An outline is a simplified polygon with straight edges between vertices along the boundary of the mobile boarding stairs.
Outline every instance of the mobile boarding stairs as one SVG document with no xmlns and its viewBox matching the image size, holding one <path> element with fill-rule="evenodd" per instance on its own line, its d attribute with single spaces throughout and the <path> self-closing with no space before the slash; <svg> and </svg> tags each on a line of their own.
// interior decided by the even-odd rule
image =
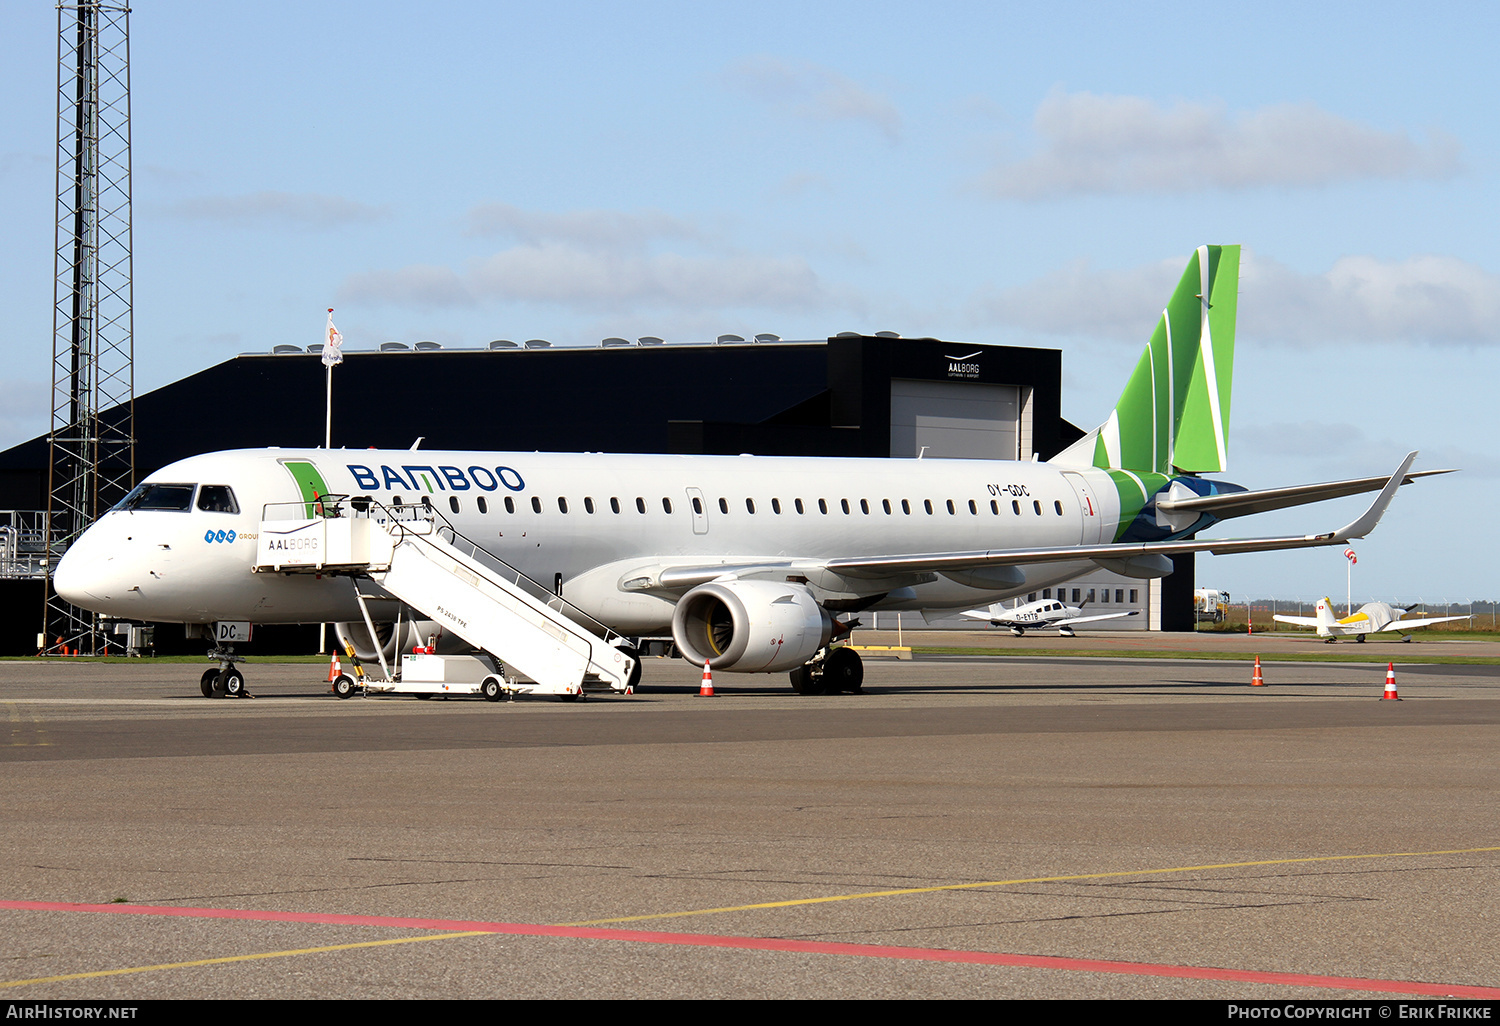
<svg viewBox="0 0 1500 1026">
<path fill-rule="evenodd" d="M 354 576 L 359 604 L 385 680 L 362 680 L 366 691 L 465 692 L 496 699 L 501 691 L 576 697 L 588 691 L 628 692 L 637 664 L 624 639 L 532 579 L 453 530 L 431 506 L 386 506 L 363 497 L 324 496 L 320 501 L 269 504 L 264 511 L 257 546 L 255 572 Z M 404 657 L 423 682 L 402 687 L 401 676 L 388 665 L 367 605 L 360 579 L 364 578 L 495 659 L 499 670 L 458 689 L 431 685 L 432 671 L 420 657 Z M 479 665 L 472 657 L 427 657 L 426 661 L 451 660 L 458 665 Z M 516 671 L 530 683 L 504 678 L 506 670 Z"/>
</svg>

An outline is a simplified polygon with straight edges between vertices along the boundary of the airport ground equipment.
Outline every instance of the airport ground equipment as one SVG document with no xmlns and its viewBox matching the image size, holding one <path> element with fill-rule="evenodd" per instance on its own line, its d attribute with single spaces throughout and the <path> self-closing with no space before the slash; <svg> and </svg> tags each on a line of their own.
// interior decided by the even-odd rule
<svg viewBox="0 0 1500 1026">
<path fill-rule="evenodd" d="M 540 584 L 457 533 L 426 506 L 389 507 L 358 498 L 346 504 L 342 497 L 326 496 L 317 503 L 273 504 L 291 508 L 292 519 L 277 519 L 289 510 L 268 508 L 259 527 L 255 572 L 341 574 L 354 577 L 364 621 L 372 639 L 377 635 L 359 581 L 368 580 L 486 654 L 472 664 L 450 663 L 435 654 L 410 666 L 416 678 L 407 682 L 404 664 L 399 675 L 377 645 L 382 678 L 341 676 L 334 684 L 335 692 L 396 690 L 431 694 L 473 684 L 469 693 L 528 693 L 576 697 L 589 691 L 625 692 L 633 682 L 637 663 L 618 636 Z M 507 681 L 503 669 L 513 671 L 517 679 Z M 487 673 L 477 673 L 482 660 Z"/>
</svg>

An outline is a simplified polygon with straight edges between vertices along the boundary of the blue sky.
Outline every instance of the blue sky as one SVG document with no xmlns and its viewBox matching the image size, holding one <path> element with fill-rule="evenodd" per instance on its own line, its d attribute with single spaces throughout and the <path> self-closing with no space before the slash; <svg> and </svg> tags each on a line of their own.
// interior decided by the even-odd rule
<svg viewBox="0 0 1500 1026">
<path fill-rule="evenodd" d="M 1500 17 L 1495 5 L 1263 4 L 1233 12 L 1197 4 L 589 4 L 195 3 L 142 0 L 132 12 L 137 391 L 144 391 L 241 352 L 318 341 L 329 305 L 350 348 L 429 338 L 454 346 L 539 337 L 564 345 L 651 334 L 678 341 L 768 331 L 792 338 L 877 330 L 1064 350 L 1064 415 L 1087 429 L 1107 414 L 1191 248 L 1205 242 L 1245 245 L 1229 478 L 1254 488 L 1383 472 L 1416 447 L 1422 467 L 1459 466 L 1463 473 L 1406 488 L 1379 530 L 1361 545 L 1354 590 L 1370 597 L 1500 597 L 1489 547 L 1459 524 L 1485 523 L 1500 494 L 1490 423 L 1500 329 L 1495 43 Z M 56 9 L 48 4 L 0 0 L 0 87 L 9 101 L 0 128 L 0 447 L 44 431 L 50 346 Z M 1343 558 L 1323 551 L 1199 560 L 1200 584 L 1291 597 L 1342 591 Z M 1353 518 L 1358 499 L 1240 521 L 1219 533 L 1306 533 Z"/>
</svg>

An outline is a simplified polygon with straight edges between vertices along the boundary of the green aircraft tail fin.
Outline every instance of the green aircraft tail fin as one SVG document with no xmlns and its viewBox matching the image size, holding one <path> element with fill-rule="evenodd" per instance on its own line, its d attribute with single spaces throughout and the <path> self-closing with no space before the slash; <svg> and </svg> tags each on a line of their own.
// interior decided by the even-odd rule
<svg viewBox="0 0 1500 1026">
<path fill-rule="evenodd" d="M 1057 462 L 1158 473 L 1223 471 L 1227 464 L 1240 246 L 1199 246 L 1186 268 L 1109 420 L 1058 457 Z"/>
</svg>

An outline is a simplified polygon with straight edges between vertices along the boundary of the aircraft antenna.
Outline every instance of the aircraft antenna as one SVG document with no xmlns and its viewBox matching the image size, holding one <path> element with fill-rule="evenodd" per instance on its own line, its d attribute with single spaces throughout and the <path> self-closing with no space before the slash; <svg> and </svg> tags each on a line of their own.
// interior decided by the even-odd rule
<svg viewBox="0 0 1500 1026">
<path fill-rule="evenodd" d="M 50 567 L 91 522 L 123 497 L 134 484 L 132 246 L 128 6 L 94 0 L 58 5 L 58 59 L 53 362 L 46 527 L 49 568 L 41 649 L 54 653 L 59 646 L 76 653 L 95 654 L 104 642 L 98 617 L 61 600 L 51 588 Z"/>
</svg>

